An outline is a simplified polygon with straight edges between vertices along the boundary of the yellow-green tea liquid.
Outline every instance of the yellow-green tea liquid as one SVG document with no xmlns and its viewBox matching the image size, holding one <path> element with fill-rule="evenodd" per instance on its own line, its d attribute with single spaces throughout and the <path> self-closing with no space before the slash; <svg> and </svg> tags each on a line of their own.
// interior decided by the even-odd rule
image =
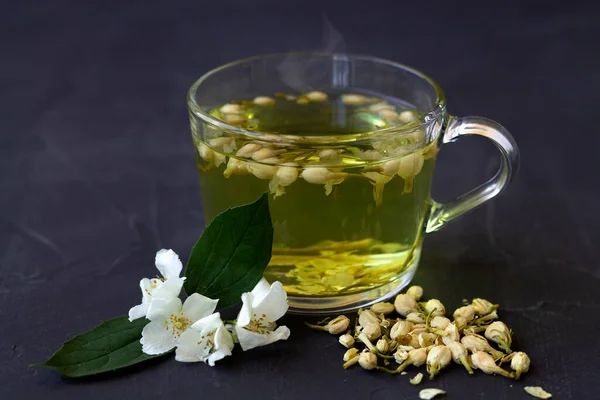
<svg viewBox="0 0 600 400">
<path fill-rule="evenodd" d="M 264 276 L 270 281 L 280 280 L 290 296 L 335 296 L 358 293 L 388 284 L 398 279 L 418 262 L 421 246 L 420 234 L 426 214 L 435 157 L 424 157 L 422 167 L 416 176 L 408 182 L 397 174 L 378 188 L 379 194 L 374 193 L 374 183 L 363 174 L 378 161 L 359 161 L 360 156 L 352 157 L 343 156 L 338 163 L 345 176 L 342 182 L 331 187 L 331 192 L 327 196 L 325 185 L 306 182 L 301 176 L 302 169 L 307 167 L 302 162 L 314 159 L 314 155 L 308 155 L 300 149 L 289 147 L 279 157 L 296 160 L 299 177 L 285 189 L 285 194 L 270 198 L 270 207 L 274 230 L 273 256 Z M 275 104 L 263 107 L 250 105 L 245 109 L 246 129 L 302 135 L 339 134 L 372 131 L 386 126 L 385 120 L 362 107 L 352 107 L 341 104 L 339 97 L 329 94 L 333 101 L 304 104 L 278 99 Z M 217 147 L 210 147 L 223 160 L 218 166 L 197 155 L 204 214 L 207 224 L 219 213 L 231 207 L 251 202 L 269 189 L 269 179 L 261 179 L 251 173 L 224 175 L 228 160 Z M 424 154 L 428 149 L 418 149 Z"/>
</svg>

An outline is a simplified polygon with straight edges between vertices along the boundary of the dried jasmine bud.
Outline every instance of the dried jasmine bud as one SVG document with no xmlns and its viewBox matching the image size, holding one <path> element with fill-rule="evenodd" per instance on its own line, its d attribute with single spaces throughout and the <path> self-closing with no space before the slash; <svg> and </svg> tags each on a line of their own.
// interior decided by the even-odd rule
<svg viewBox="0 0 600 400">
<path fill-rule="evenodd" d="M 309 101 L 314 102 L 323 102 L 327 100 L 328 99 L 328 95 L 326 93 L 318 91 L 312 91 L 305 94 L 304 97 L 308 99 Z"/>
<path fill-rule="evenodd" d="M 405 316 L 405 318 L 406 320 L 411 322 L 415 324 L 423 324 L 425 323 L 425 319 L 421 316 L 419 312 L 412 312 Z"/>
<path fill-rule="evenodd" d="M 384 338 L 381 339 L 380 338 L 376 344 L 376 347 L 380 354 L 386 354 L 389 350 L 389 345 L 388 341 Z"/>
<path fill-rule="evenodd" d="M 253 103 L 257 105 L 264 106 L 272 105 L 276 102 L 275 101 L 273 98 L 265 96 L 259 96 L 255 98 L 254 97 Z"/>
<path fill-rule="evenodd" d="M 475 309 L 472 305 L 468 305 L 459 308 L 454 311 L 453 315 L 455 319 L 461 318 L 468 323 L 468 322 L 472 321 L 475 317 Z"/>
<path fill-rule="evenodd" d="M 441 330 L 443 331 L 451 322 L 448 318 L 440 316 L 436 316 L 430 321 L 429 326 L 437 330 Z"/>
<path fill-rule="evenodd" d="M 226 114 L 240 114 L 244 112 L 244 107 L 238 104 L 224 104 L 220 109 L 221 113 Z"/>
<path fill-rule="evenodd" d="M 393 321 L 388 319 L 383 319 L 380 324 L 382 328 L 389 328 L 391 325 Z M 381 317 L 385 316 L 382 314 L 380 314 Z"/>
<path fill-rule="evenodd" d="M 417 119 L 414 112 L 412 111 L 407 111 L 402 111 L 398 116 L 400 121 L 406 123 L 415 121 Z"/>
<path fill-rule="evenodd" d="M 275 175 L 277 171 L 277 167 L 269 165 L 262 164 L 256 163 L 248 163 L 247 168 L 249 172 L 258 178 L 268 180 L 272 179 Z"/>
<path fill-rule="evenodd" d="M 369 310 L 361 310 L 363 311 L 359 311 L 359 317 L 358 321 L 360 326 L 364 328 L 365 327 L 371 323 L 375 323 L 379 324 L 381 321 L 379 318 L 373 311 Z"/>
<path fill-rule="evenodd" d="M 515 372 L 515 379 L 519 379 L 522 373 L 528 373 L 530 366 L 530 358 L 526 353 L 522 352 L 515 352 L 513 356 L 510 366 Z"/>
<path fill-rule="evenodd" d="M 362 352 L 359 357 L 358 362 L 363 369 L 367 370 L 371 370 L 376 368 L 377 366 L 377 356 L 369 351 L 365 352 Z"/>
<path fill-rule="evenodd" d="M 319 152 L 319 158 L 321 162 L 339 162 L 341 159 L 339 151 L 334 149 L 326 149 Z"/>
<path fill-rule="evenodd" d="M 488 301 L 484 299 L 478 298 L 474 298 L 471 304 L 471 305 L 477 315 L 482 316 L 488 315 L 498 308 L 498 305 L 495 305 Z"/>
<path fill-rule="evenodd" d="M 450 350 L 452 355 L 452 359 L 457 363 L 462 364 L 469 374 L 473 374 L 473 371 L 469 363 L 468 356 L 468 352 L 464 345 L 457 341 L 453 341 L 447 340 L 449 341 L 444 341 L 446 347 Z"/>
<path fill-rule="evenodd" d="M 424 333 L 419 333 L 417 336 L 418 342 L 421 348 L 425 348 L 434 345 L 435 342 L 438 337 L 438 335 L 431 333 L 426 332 Z"/>
<path fill-rule="evenodd" d="M 269 188 L 271 193 L 273 193 L 275 198 L 284 194 L 285 194 L 285 187 L 290 185 L 297 180 L 298 175 L 298 171 L 295 163 L 283 163 L 278 169 L 275 175 L 269 184 Z M 263 160 L 264 162 L 268 160 Z"/>
<path fill-rule="evenodd" d="M 428 353 L 426 362 L 427 364 L 427 371 L 430 375 L 430 379 L 433 379 L 441 370 L 449 365 L 452 359 L 452 355 L 450 350 L 445 346 L 439 345 L 433 347 Z"/>
<path fill-rule="evenodd" d="M 417 367 L 421 366 L 425 364 L 427 360 L 427 349 L 415 349 L 410 351 L 409 350 L 406 360 L 399 365 L 397 369 L 391 373 L 400 373 L 405 370 L 408 366 L 412 365 Z"/>
<path fill-rule="evenodd" d="M 407 290 L 406 294 L 413 298 L 415 301 L 419 301 L 422 297 L 424 292 L 422 287 L 421 286 L 413 285 Z"/>
<path fill-rule="evenodd" d="M 408 335 L 411 330 L 412 330 L 414 325 L 410 322 L 408 321 L 398 320 L 392 327 L 390 331 L 390 337 L 393 339 Z"/>
<path fill-rule="evenodd" d="M 346 362 L 355 357 L 358 356 L 358 349 L 354 348 L 351 348 L 345 352 L 342 360 Z"/>
<path fill-rule="evenodd" d="M 247 118 L 245 116 L 238 114 L 222 114 L 222 115 L 221 119 L 228 123 L 236 125 L 245 122 Z"/>
<path fill-rule="evenodd" d="M 526 392 L 532 396 L 542 399 L 547 399 L 552 398 L 552 394 L 551 394 L 540 387 L 538 386 L 534 387 L 530 386 L 526 386 L 524 389 Z"/>
<path fill-rule="evenodd" d="M 252 154 L 252 159 L 256 161 L 259 161 L 267 159 L 274 157 L 276 157 L 280 152 L 268 147 L 264 147 L 257 151 Z"/>
<path fill-rule="evenodd" d="M 353 336 L 349 334 L 344 334 L 339 337 L 339 343 L 343 345 L 343 346 L 347 348 L 351 348 L 354 346 L 355 340 Z"/>
<path fill-rule="evenodd" d="M 238 150 L 236 154 L 237 156 L 246 158 L 250 158 L 253 154 L 261 149 L 261 145 L 254 143 L 247 143 Z"/>
<path fill-rule="evenodd" d="M 486 328 L 485 333 L 485 337 L 490 340 L 498 344 L 499 347 L 507 353 L 511 352 L 510 348 L 512 344 L 512 337 L 510 329 L 506 325 L 506 324 L 500 321 L 496 321 L 491 324 Z"/>
<path fill-rule="evenodd" d="M 416 385 L 420 384 L 423 378 L 423 374 L 421 373 L 419 373 L 416 375 L 411 379 L 409 381 L 411 384 Z"/>
<path fill-rule="evenodd" d="M 470 334 L 461 338 L 461 342 L 469 351 L 473 353 L 478 352 L 485 352 L 490 354 L 495 359 L 499 359 L 503 357 L 503 353 L 491 347 L 485 338 L 479 335 L 474 334 Z"/>
<path fill-rule="evenodd" d="M 413 327 L 409 333 L 417 335 L 421 333 L 429 332 L 429 331 L 426 324 L 414 324 Z"/>
<path fill-rule="evenodd" d="M 342 94 L 341 97 L 343 104 L 348 105 L 361 105 L 366 103 L 370 101 L 369 98 L 362 95 L 356 94 Z"/>
<path fill-rule="evenodd" d="M 425 400 L 430 400 L 439 395 L 443 395 L 447 393 L 443 390 L 435 388 L 427 388 L 429 389 L 424 389 L 420 391 L 419 395 L 420 399 Z"/>
<path fill-rule="evenodd" d="M 346 177 L 348 173 L 336 172 L 330 171 L 329 169 L 322 167 L 311 167 L 304 169 L 300 176 L 307 182 L 313 184 L 325 184 L 326 195 L 329 195 L 332 191 L 332 186 L 342 183 Z"/>
<path fill-rule="evenodd" d="M 418 175 L 422 168 L 424 163 L 423 155 L 419 152 L 416 152 L 405 156 L 401 158 L 401 163 L 397 175 L 403 178 L 405 182 L 404 193 L 411 193 L 413 189 L 413 185 L 414 177 Z"/>
<path fill-rule="evenodd" d="M 416 301 L 410 296 L 406 294 L 398 294 L 395 299 L 394 306 L 398 314 L 405 317 L 409 315 L 409 314 L 413 312 L 418 311 L 418 307 Z"/>
<path fill-rule="evenodd" d="M 313 329 L 326 331 L 333 335 L 339 334 L 347 330 L 349 326 L 350 322 L 349 318 L 342 315 L 335 318 L 330 321 L 325 325 L 320 325 L 305 323 L 308 326 Z"/>
<path fill-rule="evenodd" d="M 219 137 L 217 138 L 211 139 L 209 142 L 210 146 L 221 149 L 226 153 L 231 153 L 237 150 L 237 144 L 234 138 L 230 137 Z"/>
<path fill-rule="evenodd" d="M 471 356 L 471 361 L 474 367 L 482 371 L 487 374 L 496 374 L 501 375 L 508 378 L 512 378 L 515 376 L 511 373 L 506 371 L 500 367 L 495 364 L 494 360 L 491 355 L 486 352 L 482 351 L 475 351 Z"/>
<path fill-rule="evenodd" d="M 248 169 L 248 165 L 245 161 L 241 161 L 231 156 L 228 161 L 227 166 L 223 173 L 224 177 L 228 178 L 235 174 L 240 175 L 244 175 L 249 173 Z"/>
<path fill-rule="evenodd" d="M 365 326 L 362 331 L 361 334 L 363 334 L 371 341 L 378 339 L 381 335 L 381 330 L 380 326 L 378 322 L 372 322 Z"/>
<path fill-rule="evenodd" d="M 393 123 L 397 121 L 398 115 L 395 111 L 385 109 L 378 112 L 378 115 L 389 123 Z"/>
<path fill-rule="evenodd" d="M 396 175 L 399 169 L 401 164 L 401 160 L 398 158 L 385 162 L 383 165 L 382 170 L 383 174 L 390 176 L 392 176 Z M 407 294 L 409 294 L 408 291 Z M 417 300 L 419 299 L 414 299 Z"/>
<path fill-rule="evenodd" d="M 445 312 L 445 308 L 444 306 L 439 300 L 435 299 L 431 299 L 425 303 L 424 309 L 426 314 L 433 317 L 438 316 L 444 316 Z"/>
<path fill-rule="evenodd" d="M 382 158 L 382 154 L 379 152 L 375 150 L 367 150 L 365 151 L 361 151 L 359 155 L 360 155 L 360 158 L 366 161 L 376 161 Z"/>
<path fill-rule="evenodd" d="M 395 361 L 399 364 L 401 364 L 404 362 L 408 359 L 409 355 L 408 351 L 407 351 L 403 349 L 399 349 L 394 353 L 394 357 Z"/>
<path fill-rule="evenodd" d="M 442 336 L 444 340 L 444 344 L 447 341 L 460 341 L 460 334 L 458 329 L 454 323 L 451 323 L 445 328 L 443 333 Z"/>
</svg>

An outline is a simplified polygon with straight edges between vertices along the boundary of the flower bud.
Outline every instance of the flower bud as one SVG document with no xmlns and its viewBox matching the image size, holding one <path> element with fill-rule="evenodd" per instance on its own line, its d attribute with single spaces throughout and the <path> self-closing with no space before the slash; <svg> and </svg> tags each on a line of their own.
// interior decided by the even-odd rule
<svg viewBox="0 0 600 400">
<path fill-rule="evenodd" d="M 363 328 L 362 333 L 364 333 L 368 339 L 372 341 L 378 339 L 381 335 L 381 329 L 379 323 L 375 322 L 372 322 Z"/>
<path fill-rule="evenodd" d="M 408 321 L 398 320 L 392 327 L 390 331 L 390 336 L 393 340 L 394 339 L 407 335 L 411 331 L 413 327 L 413 323 L 412 323 Z"/>
<path fill-rule="evenodd" d="M 471 304 L 471 305 L 477 315 L 482 316 L 489 314 L 497 308 L 497 305 L 495 305 L 488 301 L 484 299 L 478 298 L 474 298 Z"/>
<path fill-rule="evenodd" d="M 425 323 L 425 319 L 417 312 L 411 312 L 406 316 L 406 320 L 411 322 L 415 324 L 420 324 Z"/>
<path fill-rule="evenodd" d="M 265 96 L 257 96 L 259 97 L 255 97 L 253 101 L 256 105 L 265 106 L 271 105 L 275 103 L 275 101 L 273 98 Z"/>
<path fill-rule="evenodd" d="M 343 346 L 347 348 L 351 348 L 354 346 L 355 340 L 353 336 L 349 334 L 344 334 L 339 337 L 339 343 L 343 345 Z"/>
<path fill-rule="evenodd" d="M 499 347 L 507 353 L 510 353 L 511 351 L 510 347 L 512 343 L 511 333 L 509 329 L 506 324 L 500 321 L 496 321 L 491 324 L 486 328 L 485 333 L 485 337 L 490 340 L 498 344 Z"/>
<path fill-rule="evenodd" d="M 340 154 L 337 150 L 333 149 L 326 149 L 319 152 L 319 158 L 321 162 L 331 162 L 331 163 L 340 161 Z"/>
<path fill-rule="evenodd" d="M 479 335 L 474 334 L 470 334 L 462 337 L 461 342 L 467 349 L 473 353 L 478 352 L 485 352 L 490 353 L 493 359 L 499 359 L 504 355 L 499 351 L 491 347 L 485 338 Z"/>
<path fill-rule="evenodd" d="M 342 102 L 346 105 L 352 105 L 354 106 L 363 104 L 368 102 L 369 100 L 370 99 L 362 95 L 356 94 L 344 94 L 342 95 L 341 96 Z"/>
<path fill-rule="evenodd" d="M 286 163 L 281 165 L 276 174 L 278 181 L 278 185 L 283 186 L 288 186 L 292 183 L 297 180 L 298 175 L 298 171 L 294 164 L 290 163 Z"/>
<path fill-rule="evenodd" d="M 433 379 L 439 372 L 441 370 L 449 365 L 452 359 L 452 355 L 450 350 L 445 346 L 441 345 L 437 345 L 432 348 L 429 352 L 427 356 L 426 362 L 427 366 L 427 371 L 430 375 L 430 379 Z"/>
<path fill-rule="evenodd" d="M 364 310 L 359 313 L 359 325 L 364 328 L 365 327 L 369 324 L 371 323 L 375 323 L 379 324 L 380 323 L 380 319 L 379 318 L 373 311 L 369 310 Z"/>
<path fill-rule="evenodd" d="M 515 379 L 519 379 L 522 373 L 528 372 L 530 367 L 530 358 L 526 353 L 522 352 L 515 352 L 510 365 L 512 369 L 516 371 L 515 374 Z"/>
<path fill-rule="evenodd" d="M 415 301 L 419 301 L 422 298 L 423 294 L 423 289 L 421 286 L 413 285 L 407 290 L 406 294 L 413 298 Z"/>
<path fill-rule="evenodd" d="M 386 315 L 391 314 L 394 310 L 395 308 L 393 304 L 386 302 L 380 302 L 382 303 L 378 303 L 374 304 L 371 308 L 371 312 L 372 311 L 377 314 L 382 314 Z"/>
<path fill-rule="evenodd" d="M 427 301 L 424 308 L 425 308 L 425 312 L 427 315 L 431 315 L 432 317 L 439 316 L 443 316 L 445 313 L 445 309 L 444 305 L 438 300 L 436 299 L 432 299 L 428 301 Z"/>
<path fill-rule="evenodd" d="M 363 352 L 360 354 L 358 362 L 363 369 L 370 370 L 375 369 L 377 366 L 377 359 L 376 355 L 368 351 L 367 352 Z"/>
<path fill-rule="evenodd" d="M 420 348 L 409 351 L 409 358 L 411 361 L 412 365 L 417 366 L 421 366 L 426 363 L 427 357 L 427 350 L 425 349 Z"/>
<path fill-rule="evenodd" d="M 272 179 L 275 175 L 277 171 L 277 167 L 273 166 L 256 163 L 248 163 L 248 171 L 258 178 L 261 179 Z"/>
<path fill-rule="evenodd" d="M 354 348 L 351 348 L 345 352 L 342 360 L 346 362 L 358 355 L 358 349 Z"/>
<path fill-rule="evenodd" d="M 435 316 L 430 322 L 430 326 L 435 329 L 444 330 L 451 322 L 448 318 L 440 316 Z"/>
<path fill-rule="evenodd" d="M 471 357 L 471 361 L 474 367 L 482 371 L 487 374 L 498 374 L 510 378 L 514 377 L 514 375 L 497 366 L 492 356 L 486 352 L 480 351 L 475 351 Z"/>
<path fill-rule="evenodd" d="M 394 304 L 396 311 L 401 315 L 405 317 L 412 312 L 418 311 L 417 303 L 413 298 L 406 294 L 400 294 L 396 296 Z"/>
<path fill-rule="evenodd" d="M 240 157 L 250 158 L 254 153 L 261 149 L 261 145 L 254 143 L 248 143 L 243 146 L 237 151 L 236 155 Z"/>
<path fill-rule="evenodd" d="M 406 351 L 402 349 L 398 349 L 394 354 L 394 358 L 397 363 L 400 364 L 404 363 L 408 358 L 409 357 L 409 353 Z"/>
<path fill-rule="evenodd" d="M 462 364 L 469 373 L 469 374 L 473 374 L 473 371 L 469 363 L 467 350 L 461 342 L 455 341 L 444 341 L 446 347 L 450 350 L 452 355 L 452 359 L 457 363 Z"/>
<path fill-rule="evenodd" d="M 326 327 L 327 330 L 330 334 L 335 335 L 342 333 L 348 329 L 350 322 L 349 318 L 345 316 L 342 315 L 335 318 L 328 323 Z"/>
<path fill-rule="evenodd" d="M 472 321 L 475 317 L 475 310 L 473 306 L 472 305 L 468 305 L 459 308 L 454 311 L 453 315 L 455 319 L 459 318 L 463 318 L 466 322 L 468 322 Z"/>
<path fill-rule="evenodd" d="M 376 346 L 377 350 L 382 354 L 386 354 L 389 350 L 389 344 L 386 340 L 382 338 L 381 340 L 380 338 L 376 344 Z"/>
<path fill-rule="evenodd" d="M 429 331 L 426 325 L 427 324 L 414 324 L 413 327 L 409 333 L 419 335 L 417 334 L 427 332 Z"/>
<path fill-rule="evenodd" d="M 256 161 L 260 161 L 266 159 L 277 156 L 278 153 L 274 150 L 270 148 L 266 147 L 257 151 L 252 154 L 252 159 Z"/>
<path fill-rule="evenodd" d="M 243 175 L 248 174 L 248 165 L 245 161 L 241 161 L 231 156 L 228 161 L 227 166 L 223 174 L 227 178 L 228 178 L 235 174 L 238 175 Z"/>
<path fill-rule="evenodd" d="M 419 333 L 417 336 L 419 344 L 421 348 L 425 348 L 434 344 L 438 336 L 438 335 L 431 333 L 426 332 L 422 333 Z"/>
<path fill-rule="evenodd" d="M 450 323 L 444 330 L 444 332 L 443 337 L 446 338 L 451 341 L 459 341 L 460 339 L 460 335 L 459 331 L 457 327 L 454 323 Z"/>
<path fill-rule="evenodd" d="M 454 319 L 454 323 L 459 330 L 465 329 L 467 326 L 468 322 L 465 317 L 459 316 Z"/>
<path fill-rule="evenodd" d="M 410 333 L 407 337 L 409 338 L 408 345 L 411 346 L 416 349 L 421 348 L 418 338 L 418 333 Z"/>
</svg>

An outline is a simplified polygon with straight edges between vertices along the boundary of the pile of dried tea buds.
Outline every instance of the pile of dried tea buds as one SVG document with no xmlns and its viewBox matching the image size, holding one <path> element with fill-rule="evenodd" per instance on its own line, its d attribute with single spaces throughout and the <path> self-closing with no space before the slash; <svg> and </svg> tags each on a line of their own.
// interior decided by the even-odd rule
<svg viewBox="0 0 600 400">
<path fill-rule="evenodd" d="M 359 310 L 354 323 L 346 316 L 339 316 L 321 324 L 306 324 L 311 328 L 326 331 L 334 335 L 339 335 L 339 343 L 347 349 L 343 357 L 343 367 L 348 368 L 356 364 L 367 370 L 376 370 L 391 374 L 405 374 L 406 368 L 424 366 L 431 380 L 454 361 L 472 375 L 475 370 L 517 379 L 529 370 L 530 360 L 526 353 L 512 351 L 512 332 L 504 322 L 498 320 L 498 306 L 484 299 L 478 298 L 455 310 L 449 318 L 443 303 L 437 299 L 422 301 L 423 289 L 418 286 L 412 286 L 403 294 L 397 295 L 393 304 L 384 302 L 375 304 L 369 309 Z M 421 382 L 422 374 L 418 373 L 410 382 L 417 385 Z M 503 363 L 509 363 L 510 370 L 504 368 Z"/>
</svg>

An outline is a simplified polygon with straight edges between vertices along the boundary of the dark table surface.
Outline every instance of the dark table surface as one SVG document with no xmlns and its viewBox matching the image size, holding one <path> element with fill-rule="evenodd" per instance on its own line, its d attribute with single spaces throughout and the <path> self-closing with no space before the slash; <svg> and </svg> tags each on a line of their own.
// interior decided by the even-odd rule
<svg viewBox="0 0 600 400">
<path fill-rule="evenodd" d="M 239 351 L 213 369 L 203 364 L 185 365 L 171 359 L 142 366 L 137 370 L 78 380 L 65 379 L 52 371 L 27 367 L 50 356 L 63 341 L 96 325 L 100 320 L 123 314 L 139 301 L 138 280 L 152 270 L 155 251 L 166 246 L 185 256 L 202 229 L 201 207 L 185 102 L 186 89 L 200 74 L 224 62 L 260 53 L 320 49 L 372 54 L 409 64 L 436 78 L 446 92 L 453 115 L 482 115 L 499 121 L 513 133 L 522 151 L 522 169 L 505 194 L 426 238 L 422 263 L 414 281 L 452 308 L 464 298 L 485 297 L 502 304 L 501 316 L 516 332 L 516 347 L 531 354 L 533 369 L 521 382 L 480 374 L 470 377 L 457 365 L 448 369 L 431 385 L 448 391 L 447 399 L 527 399 L 523 385 L 541 385 L 559 399 L 598 399 L 600 276 L 600 217 L 597 156 L 600 144 L 597 103 L 600 98 L 599 7 L 576 1 L 507 4 L 500 7 L 445 3 L 304 1 L 294 2 L 221 0 L 217 2 L 96 2 L 15 2 L 4 4 L 0 18 L 0 319 L 0 398 L 135 398 L 414 399 L 424 385 L 413 387 L 406 378 L 341 368 L 342 349 L 333 337 L 303 328 L 302 317 L 286 316 L 282 322 L 292 328 L 291 340 L 247 353 Z M 447 146 L 439 160 L 432 194 L 439 199 L 449 199 L 490 177 L 499 159 L 491 144 L 474 139 Z"/>
</svg>

